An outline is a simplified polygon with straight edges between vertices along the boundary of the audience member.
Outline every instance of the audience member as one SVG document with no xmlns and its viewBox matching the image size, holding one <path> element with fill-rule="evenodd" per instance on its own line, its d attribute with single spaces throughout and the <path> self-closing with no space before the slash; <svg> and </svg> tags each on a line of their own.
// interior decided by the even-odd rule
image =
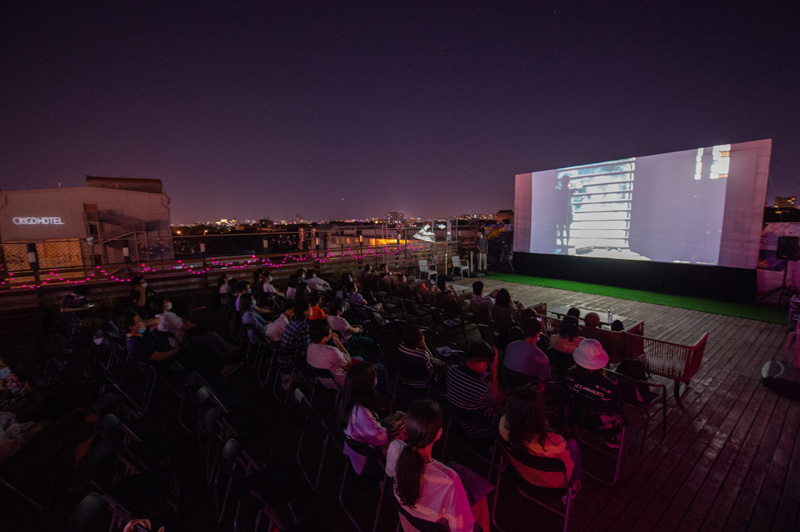
<svg viewBox="0 0 800 532">
<path fill-rule="evenodd" d="M 233 346 L 227 342 L 218 334 L 209 330 L 203 326 L 198 326 L 188 320 L 183 320 L 173 310 L 172 302 L 164 296 L 155 296 L 152 301 L 153 311 L 158 321 L 157 330 L 170 335 L 174 342 L 169 343 L 174 346 L 182 345 L 212 350 L 223 361 L 227 360 L 233 356 L 235 350 Z"/>
<path fill-rule="evenodd" d="M 492 441 L 499 416 L 496 405 L 502 403 L 502 394 L 498 387 L 497 365 L 498 361 L 495 350 L 483 341 L 471 345 L 467 351 L 465 363 L 449 367 L 447 375 L 446 397 L 453 406 L 470 414 L 470 419 L 458 421 L 468 437 L 477 440 Z"/>
<path fill-rule="evenodd" d="M 285 299 L 282 303 L 282 311 L 277 318 L 268 324 L 266 330 L 266 335 L 267 339 L 273 342 L 280 342 L 284 331 L 294 315 L 294 302 L 289 299 Z"/>
<path fill-rule="evenodd" d="M 560 323 L 558 334 L 551 336 L 550 343 L 550 348 L 565 353 L 572 354 L 585 338 L 580 335 L 580 329 L 577 318 L 570 316 L 565 316 L 564 320 Z"/>
<path fill-rule="evenodd" d="M 275 296 L 283 297 L 284 294 L 277 290 L 272 283 L 273 277 L 268 269 L 264 273 L 264 280 L 262 288 L 263 293 L 268 295 Z"/>
<path fill-rule="evenodd" d="M 308 320 L 326 320 L 326 314 L 320 305 L 321 297 L 319 292 L 315 290 L 311 292 L 308 296 L 308 300 L 311 307 L 311 313 Z"/>
<path fill-rule="evenodd" d="M 446 370 L 446 363 L 434 357 L 425 344 L 425 338 L 420 327 L 408 323 L 404 329 L 402 341 L 398 346 L 398 371 L 400 378 L 405 385 L 415 388 L 427 388 L 436 379 L 438 374 Z"/>
<path fill-rule="evenodd" d="M 584 427 L 608 433 L 616 433 L 623 421 L 621 415 L 622 397 L 617 387 L 617 382 L 609 377 L 604 370 L 609 358 L 599 341 L 592 339 L 584 339 L 573 354 L 576 365 L 567 372 L 565 380 L 574 408 L 572 413 L 573 421 Z"/>
<path fill-rule="evenodd" d="M 625 329 L 624 325 L 622 321 L 617 319 L 612 322 L 610 328 L 612 331 L 619 332 L 623 331 Z"/>
<path fill-rule="evenodd" d="M 504 288 L 497 290 L 495 306 L 520 310 L 524 308 L 523 304 L 517 301 L 513 301 L 508 290 Z"/>
<path fill-rule="evenodd" d="M 576 441 L 572 439 L 568 441 L 550 428 L 542 395 L 538 388 L 532 384 L 525 384 L 512 392 L 506 404 L 507 412 L 500 420 L 499 431 L 500 437 L 514 447 L 535 456 L 561 459 L 565 466 L 567 477 L 573 488 L 573 497 L 580 485 L 580 451 Z M 532 485 L 547 488 L 566 488 L 563 474 L 557 471 L 549 472 L 531 468 L 511 457 L 510 462 L 522 478 Z"/>
<path fill-rule="evenodd" d="M 332 334 L 327 320 L 320 319 L 309 322 L 310 345 L 307 350 L 307 363 L 314 368 L 330 370 L 335 382 L 330 382 L 330 379 L 319 379 L 326 387 L 338 390 L 344 386 L 344 382 L 347 371 L 356 361 L 350 357 L 349 353 L 336 334 Z M 326 345 L 330 340 L 335 345 Z"/>
<path fill-rule="evenodd" d="M 246 293 L 252 295 L 252 289 L 250 283 L 247 281 L 239 281 L 237 285 L 235 304 L 235 310 L 241 313 L 240 301 L 241 295 Z M 255 302 L 255 298 L 253 297 L 252 309 L 260 314 L 270 314 L 273 312 L 269 309 L 265 309 L 258 306 Z"/>
<path fill-rule="evenodd" d="M 378 377 L 376 365 L 367 361 L 352 366 L 347 372 L 338 411 L 338 421 L 344 429 L 344 434 L 349 438 L 381 450 L 385 456 L 390 441 L 396 438 L 405 439 L 403 412 L 396 412 L 383 420 L 378 417 L 378 393 L 376 388 Z M 362 474 L 367 460 L 365 456 L 353 451 L 345 441 L 344 454 L 348 456 L 356 473 Z"/>
<path fill-rule="evenodd" d="M 473 291 L 472 302 L 477 304 L 494 305 L 499 290 L 495 290 L 488 296 L 484 296 L 484 283 L 481 281 L 475 281 L 472 286 Z"/>
<path fill-rule="evenodd" d="M 569 316 L 579 319 L 580 317 L 580 309 L 579 309 L 575 307 L 570 307 L 568 310 L 566 315 Z"/>
<path fill-rule="evenodd" d="M 289 276 L 287 283 L 287 287 L 285 295 L 286 299 L 295 299 L 297 288 L 298 282 L 298 278 L 295 273 Z"/>
<path fill-rule="evenodd" d="M 485 498 L 493 489 L 491 484 L 469 469 L 454 462 L 444 464 L 432 458 L 432 446 L 442 436 L 443 414 L 438 404 L 433 401 L 421 401 L 412 405 L 405 417 L 407 441 L 395 440 L 389 446 L 386 463 L 386 474 L 395 479 L 394 495 L 409 514 L 427 521 L 443 523 L 452 532 L 474 532 L 476 522 L 482 530 L 490 530 L 488 506 Z M 401 513 L 400 521 L 405 532 L 417 531 Z"/>
<path fill-rule="evenodd" d="M 593 328 L 600 328 L 600 318 L 598 314 L 594 312 L 588 312 L 584 318 L 584 323 L 586 327 Z"/>
<path fill-rule="evenodd" d="M 291 383 L 290 375 L 292 374 L 294 368 L 295 360 L 305 355 L 310 342 L 309 329 L 309 325 L 307 319 L 310 314 L 310 307 L 307 301 L 302 298 L 297 298 L 294 305 L 294 316 L 285 329 L 281 339 L 281 348 L 279 352 L 279 368 L 281 375 L 282 385 L 284 389 L 288 389 Z"/>
<path fill-rule="evenodd" d="M 536 345 L 539 339 L 542 329 L 541 323 L 536 318 L 527 318 L 520 323 L 525 339 L 512 342 L 507 346 L 503 363 L 506 368 L 536 379 L 541 382 L 545 382 L 551 378 L 549 358 Z"/>
<path fill-rule="evenodd" d="M 133 306 L 133 309 L 143 318 L 153 317 L 147 313 L 150 308 L 150 301 L 156 295 L 152 289 L 148 289 L 148 284 L 143 275 L 136 275 L 131 280 L 131 285 L 132 289 L 130 293 L 129 298 Z"/>
<path fill-rule="evenodd" d="M 314 269 L 310 269 L 306 272 L 305 281 L 309 288 L 313 291 L 318 291 L 325 292 L 332 289 L 331 288 L 330 284 L 326 281 L 318 277 Z"/>
</svg>

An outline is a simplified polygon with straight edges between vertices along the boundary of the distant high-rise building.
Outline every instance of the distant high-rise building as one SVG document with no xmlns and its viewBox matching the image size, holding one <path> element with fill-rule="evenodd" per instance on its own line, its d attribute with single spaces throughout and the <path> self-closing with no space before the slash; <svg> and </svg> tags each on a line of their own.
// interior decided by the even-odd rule
<svg viewBox="0 0 800 532">
<path fill-rule="evenodd" d="M 404 221 L 404 214 L 401 212 L 388 212 L 385 216 L 386 219 L 391 222 L 395 222 Z"/>
<path fill-rule="evenodd" d="M 796 196 L 785 197 L 775 196 L 775 208 L 796 208 Z"/>
</svg>

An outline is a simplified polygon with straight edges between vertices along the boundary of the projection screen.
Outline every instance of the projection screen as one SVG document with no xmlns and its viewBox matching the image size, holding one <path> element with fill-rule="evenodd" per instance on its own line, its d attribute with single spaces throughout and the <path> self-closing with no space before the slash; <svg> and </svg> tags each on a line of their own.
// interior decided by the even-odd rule
<svg viewBox="0 0 800 532">
<path fill-rule="evenodd" d="M 771 149 L 771 139 L 722 145 L 656 155 L 629 158 L 516 175 L 514 251 L 531 253 L 720 266 L 751 269 L 756 268 Z"/>
</svg>

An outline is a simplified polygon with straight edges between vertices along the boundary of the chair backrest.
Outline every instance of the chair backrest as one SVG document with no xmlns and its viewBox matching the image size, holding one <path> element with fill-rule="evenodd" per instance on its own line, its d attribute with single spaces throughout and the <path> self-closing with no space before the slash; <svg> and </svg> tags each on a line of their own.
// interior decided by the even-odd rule
<svg viewBox="0 0 800 532">
<path fill-rule="evenodd" d="M 516 447 L 501 438 L 500 440 L 503 446 L 503 449 L 507 456 L 529 468 L 546 473 L 556 473 L 560 472 L 563 474 L 564 486 L 568 486 L 569 482 L 566 466 L 560 458 L 537 456 Z M 517 481 L 527 482 L 518 475 L 514 475 Z"/>
<path fill-rule="evenodd" d="M 460 257 L 458 256 L 454 256 L 450 259 L 452 260 L 452 264 L 454 268 L 460 268 L 462 267 Z"/>
<path fill-rule="evenodd" d="M 478 329 L 482 340 L 487 343 L 494 348 L 497 340 L 495 333 L 490 326 L 482 323 L 478 325 Z"/>
<path fill-rule="evenodd" d="M 540 382 L 536 378 L 510 369 L 504 366 L 501 368 L 501 376 L 504 389 L 509 391 L 528 383 L 538 384 Z"/>
<path fill-rule="evenodd" d="M 472 301 L 470 305 L 470 309 L 472 313 L 474 318 L 477 322 L 485 324 L 489 324 L 492 322 L 491 313 L 491 305 L 483 303 L 477 303 Z"/>
<path fill-rule="evenodd" d="M 449 527 L 441 523 L 428 521 L 412 515 L 400 502 L 394 493 L 394 489 L 392 489 L 392 499 L 398 514 L 402 515 L 414 528 L 420 532 L 449 532 Z"/>
<path fill-rule="evenodd" d="M 64 529 L 65 532 L 82 532 L 88 530 L 92 530 L 91 525 L 99 515 L 108 505 L 107 501 L 96 492 L 92 492 L 87 495 L 84 498 L 73 511 Z"/>
<path fill-rule="evenodd" d="M 426 260 L 419 260 L 418 263 L 418 267 L 419 265 L 420 272 L 427 272 L 429 271 L 428 266 L 428 261 Z"/>
</svg>

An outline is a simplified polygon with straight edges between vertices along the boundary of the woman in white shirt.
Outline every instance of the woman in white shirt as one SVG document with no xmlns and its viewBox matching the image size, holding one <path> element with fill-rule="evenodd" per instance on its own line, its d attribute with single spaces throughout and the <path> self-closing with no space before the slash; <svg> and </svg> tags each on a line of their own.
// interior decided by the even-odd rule
<svg viewBox="0 0 800 532">
<path fill-rule="evenodd" d="M 451 462 L 447 465 L 432 459 L 431 454 L 433 444 L 442 436 L 443 414 L 437 402 L 428 400 L 415 403 L 405 416 L 407 442 L 396 440 L 390 444 L 387 456 L 386 474 L 395 478 L 395 495 L 405 510 L 413 516 L 427 521 L 444 523 L 453 532 L 489 531 L 489 514 L 485 496 L 493 489 L 491 484 L 467 468 Z M 416 530 L 401 514 L 400 520 L 405 532 L 412 532 Z"/>
</svg>

